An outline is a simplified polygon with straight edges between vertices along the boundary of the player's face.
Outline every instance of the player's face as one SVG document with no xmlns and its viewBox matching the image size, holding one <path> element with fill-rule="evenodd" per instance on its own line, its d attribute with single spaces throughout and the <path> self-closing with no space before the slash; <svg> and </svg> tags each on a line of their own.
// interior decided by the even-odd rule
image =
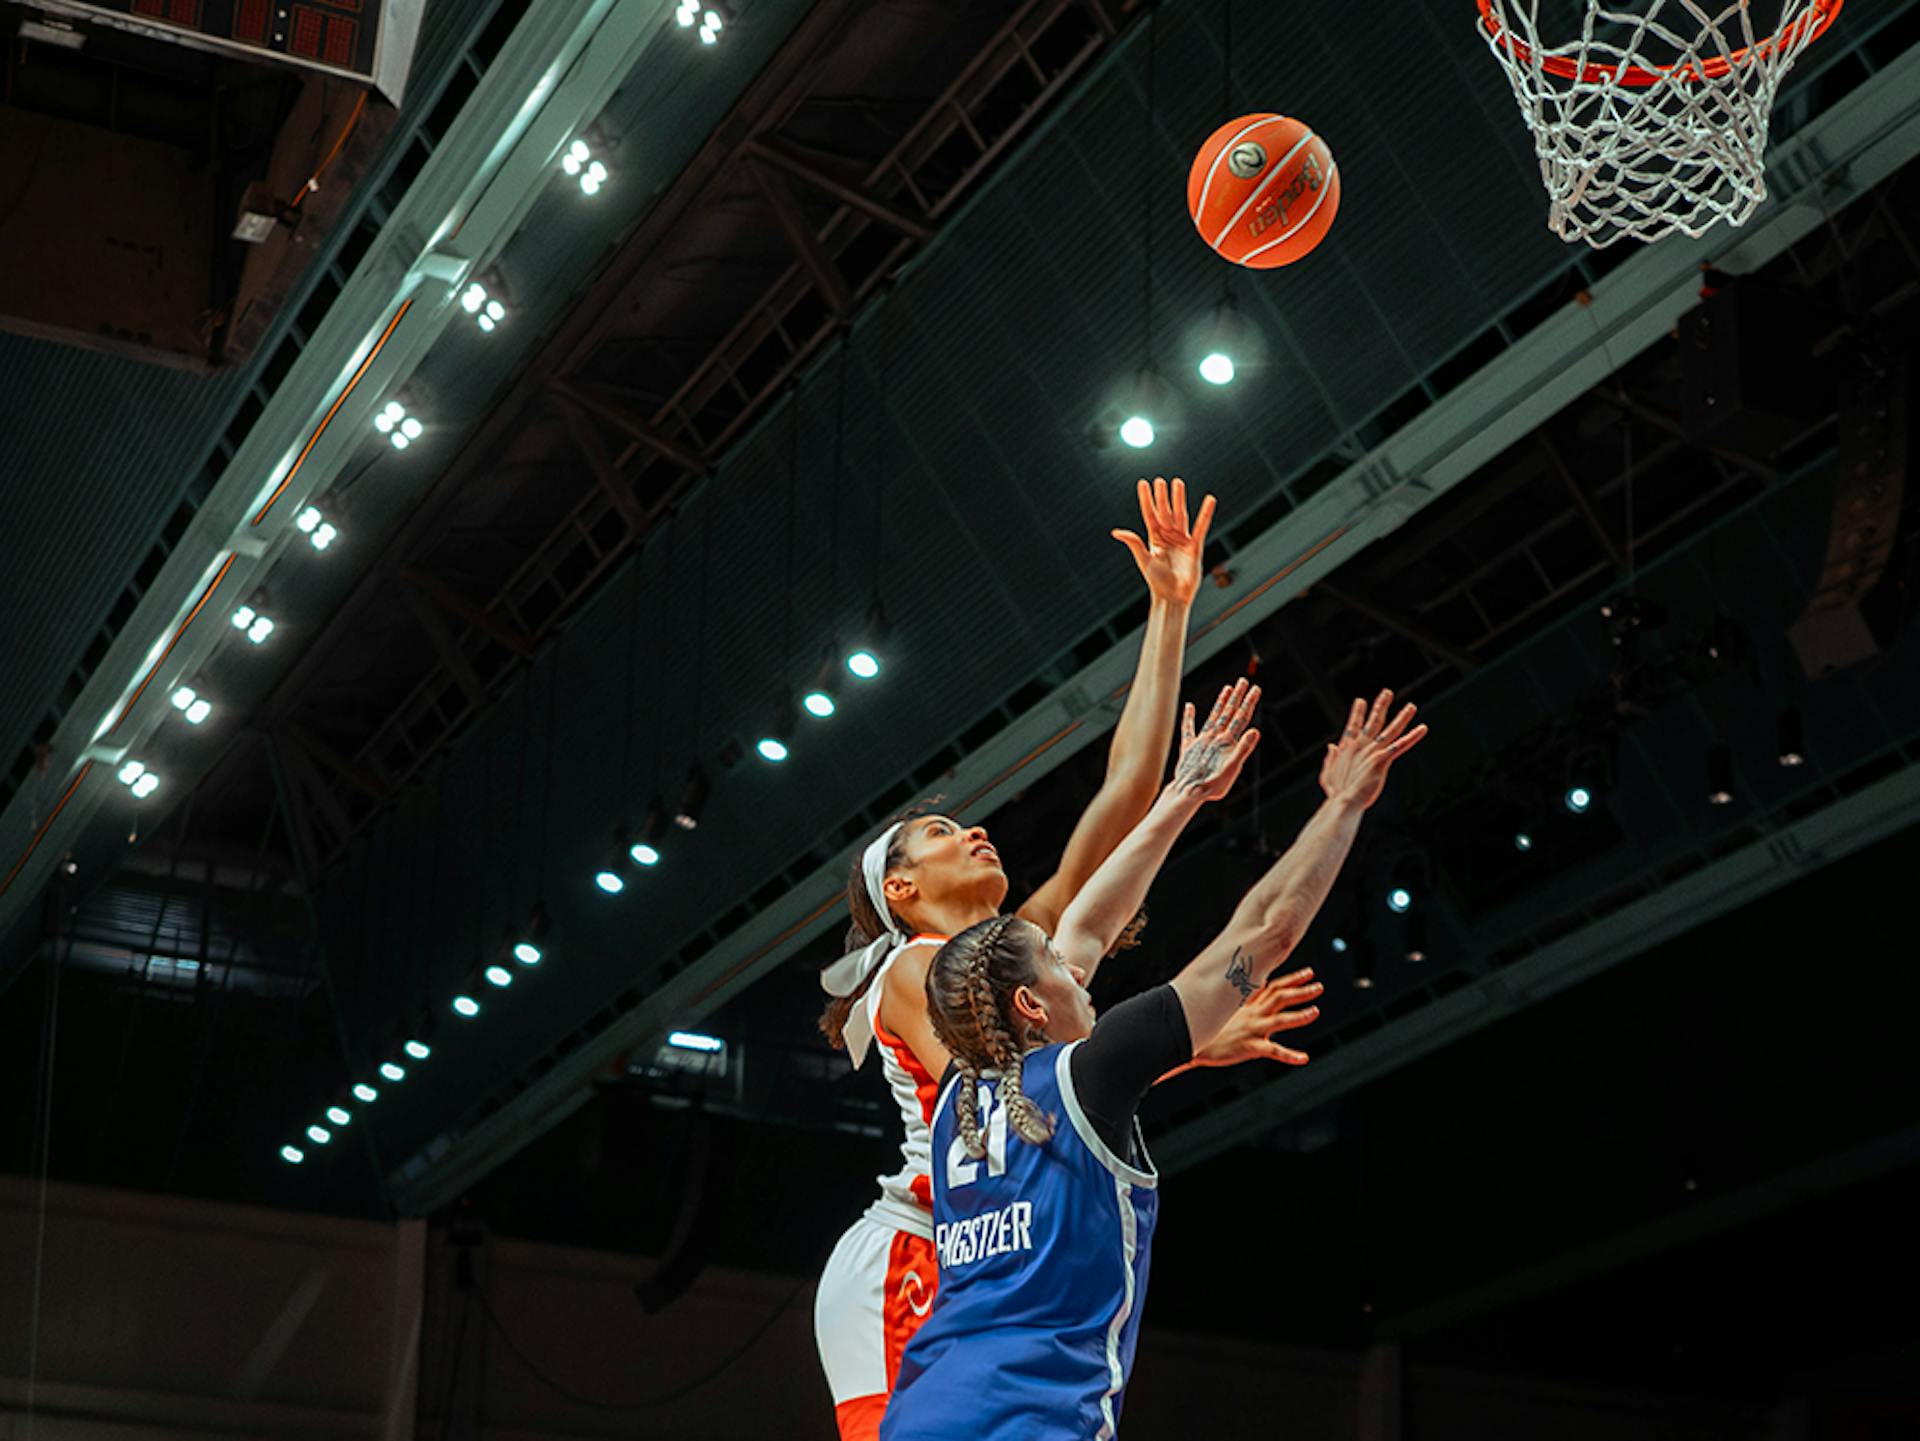
<svg viewBox="0 0 1920 1441">
<path fill-rule="evenodd" d="M 1041 942 L 1034 962 L 1035 978 L 1029 988 L 1046 1013 L 1044 1028 L 1049 1042 L 1057 1043 L 1081 1039 L 1090 1034 L 1097 1016 L 1091 998 L 1084 984 L 1084 973 L 1063 961 L 1053 942 L 1035 927 L 1034 934 Z"/>
<path fill-rule="evenodd" d="M 912 867 L 899 873 L 910 879 L 922 904 L 977 903 L 997 912 L 1007 893 L 1008 878 L 983 826 L 963 827 L 949 817 L 937 815 L 918 818 L 907 826 L 906 851 Z"/>
</svg>

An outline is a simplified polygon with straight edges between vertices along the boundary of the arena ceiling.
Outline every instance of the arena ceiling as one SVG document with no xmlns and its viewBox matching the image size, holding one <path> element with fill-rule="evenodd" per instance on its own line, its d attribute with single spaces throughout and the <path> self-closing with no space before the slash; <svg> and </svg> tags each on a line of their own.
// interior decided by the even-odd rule
<svg viewBox="0 0 1920 1441">
<path fill-rule="evenodd" d="M 101 1099 L 77 1175 L 376 1213 L 443 1207 L 530 1145 L 542 1166 L 600 1092 L 687 1103 L 866 1157 L 873 1099 L 806 1035 L 847 848 L 905 799 L 942 791 L 1037 867 L 1091 787 L 1140 616 L 1134 575 L 1105 532 L 1126 519 L 1139 459 L 1097 438 L 1116 392 L 1146 360 L 1175 376 L 1228 282 L 1180 213 L 1185 158 L 1225 114 L 1269 106 L 1308 116 L 1333 143 L 1347 185 L 1334 238 L 1308 266 L 1231 283 L 1270 360 L 1223 395 L 1192 394 L 1150 465 L 1220 493 L 1219 580 L 1196 609 L 1196 688 L 1259 666 L 1269 734 L 1256 785 L 1175 857 L 1151 962 L 1167 967 L 1297 822 L 1318 743 L 1348 693 L 1390 683 L 1428 706 L 1437 736 L 1380 821 L 1319 936 L 1344 993 L 1301 1077 L 1209 1076 L 1155 1101 L 1170 1164 L 1276 1166 L 1445 1055 L 1485 1067 L 1533 1006 L 1543 1035 L 1577 1035 L 1562 988 L 1625 1006 L 1647 950 L 1913 824 L 1920 724 L 1911 627 L 1876 660 L 1802 691 L 1784 634 L 1822 574 L 1841 384 L 1865 311 L 1911 336 L 1920 90 L 1913 4 L 1855 15 L 1801 65 L 1779 115 L 1775 202 L 1744 232 L 1591 255 L 1547 234 L 1531 149 L 1468 17 L 1365 0 L 1328 15 L 1209 3 L 1054 0 L 964 5 L 752 0 L 708 50 L 674 28 L 670 6 L 548 1 L 473 10 L 430 4 L 409 102 L 306 296 L 286 308 L 294 358 L 204 380 L 3 335 L 10 683 L 0 709 L 6 834 L 29 852 L 0 900 L 0 979 L 57 960 L 67 972 L 74 1117 Z M 288 533 L 243 559 L 249 598 L 280 622 L 257 650 L 222 625 L 177 640 L 128 722 L 163 789 L 138 807 L 114 781 L 97 732 L 203 592 L 207 570 L 404 298 L 415 304 L 299 485 L 343 531 L 324 557 Z M 1796 293 L 1821 315 L 1817 393 L 1780 430 L 1701 435 L 1676 327 L 1699 303 L 1701 265 Z M 773 769 L 744 754 L 789 692 L 867 627 L 879 601 L 885 670 Z M 620 829 L 677 800 L 695 762 L 713 781 L 699 824 L 611 900 L 590 879 Z M 274 1158 L 430 1015 L 435 1055 L 298 1170 Z M 551 919 L 544 961 L 468 1025 L 445 1002 L 540 905 Z M 1595 611 L 1631 588 L 1657 598 L 1663 620 L 1619 648 Z M 730 1070 L 676 1069 L 666 1031 L 696 1025 L 728 1040 Z M 574 135 L 588 135 L 612 177 L 590 201 L 556 165 Z M 478 334 L 454 297 L 476 275 L 512 306 L 497 333 Z M 1435 898 L 1409 922 L 1379 914 L 1368 897 L 1407 873 Z M 1736 804 L 1704 804 L 1705 757 L 1722 740 L 1736 750 Z M 1776 714 L 1797 700 L 1810 764 L 1772 764 Z M 403 454 L 370 427 L 392 396 L 428 423 Z M 181 727 L 164 698 L 185 680 L 217 701 L 206 728 Z M 1597 815 L 1554 809 L 1597 752 Z M 1406 1313 L 1467 1283 L 1439 1273 L 1398 1299 Z M 31 1056 L 39 1012 L 13 1006 L 15 1056 Z M 1739 1164 L 1781 1173 L 1813 1153 L 1773 1149 Z M 488 1183 L 511 1210 L 516 1171 Z"/>
</svg>

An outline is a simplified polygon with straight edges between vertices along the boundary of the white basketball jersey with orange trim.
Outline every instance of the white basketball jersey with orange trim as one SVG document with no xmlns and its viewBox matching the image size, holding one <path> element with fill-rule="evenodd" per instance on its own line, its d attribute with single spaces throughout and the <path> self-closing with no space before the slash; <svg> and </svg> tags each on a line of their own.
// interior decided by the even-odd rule
<svg viewBox="0 0 1920 1441">
<path fill-rule="evenodd" d="M 873 1219 L 931 1240 L 933 1236 L 931 1177 L 931 1124 L 939 1086 L 904 1041 L 880 1023 L 879 1014 L 887 974 L 901 953 L 915 945 L 941 945 L 949 938 L 937 935 L 917 935 L 892 951 L 876 972 L 863 1000 L 881 1059 L 883 1075 L 901 1115 L 904 1131 L 902 1146 L 903 1166 L 898 1172 L 878 1178 L 882 1196 L 866 1212 Z"/>
</svg>

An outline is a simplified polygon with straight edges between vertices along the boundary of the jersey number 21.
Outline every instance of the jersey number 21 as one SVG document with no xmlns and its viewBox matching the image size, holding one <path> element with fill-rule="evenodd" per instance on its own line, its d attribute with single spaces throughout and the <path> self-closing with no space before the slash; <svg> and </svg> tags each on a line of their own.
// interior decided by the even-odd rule
<svg viewBox="0 0 1920 1441">
<path fill-rule="evenodd" d="M 994 1089 L 981 1081 L 977 1091 L 977 1112 L 986 1140 L 986 1164 L 989 1177 L 1004 1175 L 1006 1171 L 1007 1117 Z M 968 1156 L 963 1139 L 956 1134 L 949 1147 L 946 1160 L 946 1180 L 949 1190 L 974 1183 L 979 1177 L 980 1162 Z"/>
</svg>

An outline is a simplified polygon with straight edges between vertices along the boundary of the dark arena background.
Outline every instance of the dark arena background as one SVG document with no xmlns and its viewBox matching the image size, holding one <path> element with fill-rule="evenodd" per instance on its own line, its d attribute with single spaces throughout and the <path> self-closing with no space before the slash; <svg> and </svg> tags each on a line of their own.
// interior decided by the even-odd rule
<svg viewBox="0 0 1920 1441">
<path fill-rule="evenodd" d="M 920 798 L 990 827 L 1018 897 L 1045 878 L 1101 774 L 1147 610 L 1114 528 L 1138 524 L 1134 481 L 1162 474 L 1219 497 L 1182 693 L 1257 678 L 1263 739 L 1245 777 L 1182 838 L 1151 896 L 1144 943 L 1101 970 L 1103 1007 L 1177 971 L 1300 828 L 1350 698 L 1391 685 L 1433 730 L 1396 773 L 1297 957 L 1327 983 L 1304 1069 L 1258 1064 L 1176 1077 L 1141 1112 L 1164 1206 L 1124 1435 L 1338 1441 L 1882 1441 L 1920 1437 L 1920 952 L 1912 909 L 1920 886 L 1920 3 L 1853 0 L 1792 68 L 1773 108 L 1765 201 L 1744 225 L 1595 248 L 1553 235 L 1529 129 L 1468 0 L 369 0 L 359 3 L 0 3 L 0 1435 L 10 1440 L 833 1437 L 811 1315 L 822 1263 L 898 1156 L 899 1122 L 880 1082 L 821 1038 L 819 970 L 841 954 L 847 864 L 888 818 Z M 1314 254 L 1276 271 L 1222 261 L 1184 213 L 1188 162 L 1226 120 L 1265 110 L 1308 120 L 1340 165 L 1339 218 Z"/>
</svg>

